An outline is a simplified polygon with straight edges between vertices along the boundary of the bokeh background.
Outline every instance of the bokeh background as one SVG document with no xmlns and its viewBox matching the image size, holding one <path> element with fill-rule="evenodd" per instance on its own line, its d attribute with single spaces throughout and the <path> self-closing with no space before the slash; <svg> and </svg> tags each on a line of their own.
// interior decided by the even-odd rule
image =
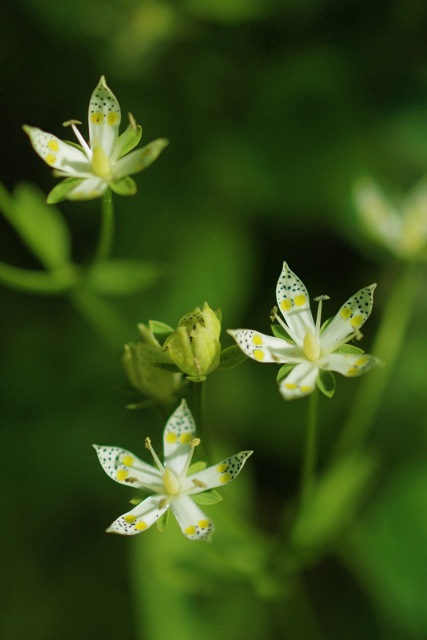
<svg viewBox="0 0 427 640">
<path fill-rule="evenodd" d="M 378 281 L 374 312 L 364 331 L 364 347 L 369 348 L 399 269 L 387 255 L 363 240 L 355 222 L 350 195 L 353 181 L 367 172 L 397 191 L 408 188 L 427 171 L 427 5 L 420 0 L 67 0 L 3 0 L 0 9 L 0 179 L 10 191 L 22 182 L 32 182 L 46 195 L 55 182 L 47 168 L 34 153 L 21 127 L 24 122 L 63 136 L 61 123 L 74 117 L 86 123 L 88 100 L 102 73 L 119 100 L 124 114 L 130 110 L 143 126 L 145 142 L 164 135 L 171 144 L 153 166 L 137 177 L 138 196 L 115 199 L 117 222 L 114 256 L 148 260 L 163 267 L 167 275 L 137 295 L 107 301 L 124 318 L 113 351 L 66 297 L 28 295 L 2 287 L 0 301 L 2 466 L 1 591 L 0 633 L 6 640 L 88 640 L 93 637 L 162 637 L 148 621 L 154 617 L 170 617 L 167 637 L 174 637 L 173 604 L 147 591 L 145 610 L 136 594 L 134 548 L 142 544 L 155 555 L 158 531 L 147 532 L 144 542 L 105 535 L 104 529 L 126 506 L 126 496 L 101 472 L 90 444 L 119 444 L 142 454 L 144 437 L 153 430 L 159 440 L 161 423 L 155 411 L 126 412 L 126 380 L 119 363 L 120 345 L 137 338 L 136 324 L 154 318 L 175 325 L 183 314 L 206 301 L 222 309 L 224 327 L 248 326 L 267 332 L 277 278 L 285 259 L 314 295 L 330 294 L 330 315 L 358 288 Z M 201 618 L 206 635 L 228 627 L 233 638 L 421 640 L 427 636 L 427 518 L 425 329 L 427 314 L 425 286 L 422 282 L 408 334 L 366 445 L 378 457 L 380 470 L 358 515 L 323 553 L 308 563 L 300 576 L 305 594 L 287 607 L 257 593 L 240 575 L 221 587 L 221 573 L 211 580 L 212 592 L 196 585 L 188 614 Z M 275 534 L 283 501 L 297 491 L 306 415 L 306 401 L 285 404 L 277 392 L 274 369 L 248 362 L 237 369 L 212 375 L 208 382 L 207 413 L 211 437 L 227 450 L 255 449 L 243 484 L 247 509 L 264 536 Z M 360 381 L 339 379 L 334 400 L 320 399 L 320 466 L 326 464 Z M 83 264 L 91 258 L 99 223 L 99 201 L 60 204 L 73 240 L 73 260 Z M 23 268 L 41 268 L 9 224 L 0 218 L 0 260 Z M 222 588 L 236 600 L 217 620 L 208 606 Z M 239 502 L 238 485 L 228 488 L 229 500 Z M 167 583 L 179 594 L 180 582 Z M 223 333 L 224 347 L 232 341 Z"/>
</svg>

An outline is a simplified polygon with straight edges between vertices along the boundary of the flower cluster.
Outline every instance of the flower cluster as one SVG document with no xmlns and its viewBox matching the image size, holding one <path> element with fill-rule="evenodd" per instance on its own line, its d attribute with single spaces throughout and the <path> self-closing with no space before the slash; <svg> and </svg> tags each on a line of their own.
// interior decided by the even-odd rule
<svg viewBox="0 0 427 640">
<path fill-rule="evenodd" d="M 252 451 L 244 451 L 225 459 L 213 466 L 192 473 L 190 465 L 194 450 L 201 441 L 195 437 L 195 423 L 185 401 L 184 399 L 166 423 L 163 436 L 164 452 L 164 463 L 160 461 L 153 448 L 150 439 L 146 438 L 145 445 L 152 455 L 156 466 L 151 466 L 138 458 L 132 452 L 116 447 L 94 445 L 103 469 L 115 482 L 152 493 L 132 509 L 115 520 L 106 531 L 126 535 L 135 535 L 146 530 L 157 521 L 170 509 L 174 515 L 184 535 L 191 540 L 209 540 L 214 530 L 214 525 L 196 503 L 198 496 L 212 489 L 228 484 L 238 475 Z"/>
</svg>

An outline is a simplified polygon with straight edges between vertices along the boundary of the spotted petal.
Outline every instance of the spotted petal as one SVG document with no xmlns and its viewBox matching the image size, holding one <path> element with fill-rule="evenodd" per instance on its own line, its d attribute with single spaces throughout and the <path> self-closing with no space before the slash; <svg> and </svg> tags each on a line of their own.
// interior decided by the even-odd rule
<svg viewBox="0 0 427 640">
<path fill-rule="evenodd" d="M 173 501 L 170 508 L 176 518 L 181 529 L 184 535 L 191 540 L 209 540 L 214 530 L 214 526 L 212 522 L 190 497 L 183 495 Z"/>
<path fill-rule="evenodd" d="M 320 337 L 321 349 L 323 353 L 329 353 L 333 351 L 344 343 L 348 337 L 362 326 L 368 318 L 372 310 L 373 302 L 373 294 L 376 284 L 373 284 L 360 290 L 343 305 L 335 317 L 324 330 Z"/>
<path fill-rule="evenodd" d="M 332 353 L 320 360 L 317 364 L 323 369 L 337 372 L 347 377 L 354 377 L 362 375 L 380 364 L 379 359 L 369 354 L 356 354 Z"/>
<path fill-rule="evenodd" d="M 176 475 L 180 474 L 187 460 L 190 449 L 190 444 L 194 436 L 196 428 L 193 417 L 188 408 L 186 401 L 183 399 L 178 407 L 166 423 L 163 436 L 164 452 L 164 464 L 169 467 Z"/>
<path fill-rule="evenodd" d="M 318 366 L 308 362 L 299 364 L 295 367 L 292 370 L 279 384 L 279 390 L 283 397 L 288 400 L 296 398 L 300 398 L 310 394 L 314 391 L 319 370 Z"/>
<path fill-rule="evenodd" d="M 293 362 L 295 358 L 301 358 L 301 350 L 296 346 L 287 342 L 283 339 L 267 335 L 253 330 L 241 329 L 229 330 L 228 332 L 234 339 L 242 351 L 249 357 L 257 361 L 265 363 L 282 363 Z"/>
<path fill-rule="evenodd" d="M 156 495 L 147 498 L 130 511 L 122 515 L 113 522 L 107 530 L 108 533 L 115 533 L 123 535 L 135 535 L 146 530 L 159 519 L 162 514 L 170 507 L 167 501 L 162 502 L 163 496 Z"/>
<path fill-rule="evenodd" d="M 206 490 L 225 485 L 232 481 L 240 472 L 248 458 L 252 455 L 253 451 L 243 451 L 235 455 L 225 459 L 215 465 L 205 469 L 188 477 L 187 480 L 189 486 L 193 485 L 191 491 L 191 495 L 197 494 Z"/>
<path fill-rule="evenodd" d="M 55 136 L 36 127 L 32 127 L 24 125 L 24 130 L 27 134 L 35 151 L 48 165 L 64 174 L 74 177 L 86 177 L 92 173 L 92 168 L 86 155 L 79 149 L 61 140 Z"/>
<path fill-rule="evenodd" d="M 277 304 L 282 313 L 288 327 L 292 338 L 297 344 L 301 345 L 303 341 L 307 329 L 311 329 L 314 333 L 314 323 L 310 307 L 309 295 L 305 286 L 299 278 L 289 268 L 286 262 L 284 262 L 283 269 L 278 281 L 276 289 Z"/>
<path fill-rule="evenodd" d="M 121 119 L 121 114 L 118 100 L 106 84 L 105 77 L 101 76 L 99 83 L 92 94 L 89 107 L 89 115 L 88 113 L 90 145 L 92 149 L 101 147 L 107 156 L 111 157 L 116 142 L 118 137 L 118 132 Z"/>
<path fill-rule="evenodd" d="M 118 447 L 93 445 L 96 451 L 102 467 L 109 477 L 121 484 L 138 488 L 144 488 L 146 485 L 163 487 L 161 473 L 155 468 L 136 457 L 132 452 Z"/>
</svg>

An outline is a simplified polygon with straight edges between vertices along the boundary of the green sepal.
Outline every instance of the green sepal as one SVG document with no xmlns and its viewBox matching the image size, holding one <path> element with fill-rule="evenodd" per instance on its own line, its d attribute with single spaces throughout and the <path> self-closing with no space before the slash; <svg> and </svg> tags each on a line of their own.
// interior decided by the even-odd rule
<svg viewBox="0 0 427 640">
<path fill-rule="evenodd" d="M 159 342 L 161 345 L 165 341 L 170 334 L 173 333 L 174 329 L 168 325 L 162 322 L 153 320 L 149 320 L 148 325 L 149 329 L 151 332 Z"/>
<path fill-rule="evenodd" d="M 276 378 L 277 382 L 278 383 L 282 382 L 283 379 L 287 377 L 287 376 L 292 370 L 296 365 L 294 364 L 284 364 L 279 370 Z"/>
<path fill-rule="evenodd" d="M 63 142 L 77 149 L 82 152 L 86 155 L 86 153 L 81 145 L 73 141 L 65 140 L 63 140 Z"/>
<path fill-rule="evenodd" d="M 186 376 L 186 379 L 194 383 L 200 383 L 206 380 L 206 376 L 202 375 L 203 376 Z"/>
<path fill-rule="evenodd" d="M 187 473 L 187 476 L 194 475 L 194 474 L 204 470 L 207 466 L 207 463 L 204 461 L 197 461 L 190 466 Z"/>
<path fill-rule="evenodd" d="M 162 269 L 151 263 L 138 260 L 110 259 L 110 260 L 95 263 L 87 275 L 86 283 L 92 291 L 102 294 L 116 296 L 133 294 L 147 289 L 155 284 L 162 275 Z"/>
<path fill-rule="evenodd" d="M 139 125 L 130 123 L 127 128 L 118 138 L 116 145 L 116 152 L 118 149 L 118 154 L 117 159 L 121 158 L 135 148 L 138 144 L 142 136 L 142 127 Z"/>
<path fill-rule="evenodd" d="M 271 327 L 272 332 L 274 336 L 274 337 L 285 340 L 287 343 L 291 344 L 295 344 L 293 340 L 289 337 L 289 335 L 281 325 L 277 324 L 272 324 Z"/>
<path fill-rule="evenodd" d="M 220 363 L 217 369 L 224 370 L 233 368 L 243 363 L 248 358 L 241 350 L 237 345 L 232 345 L 222 350 L 220 354 Z"/>
<path fill-rule="evenodd" d="M 336 385 L 335 378 L 334 374 L 330 371 L 324 370 L 319 370 L 319 375 L 317 376 L 316 383 L 317 386 L 322 393 L 329 398 L 332 398 L 335 392 Z"/>
<path fill-rule="evenodd" d="M 55 204 L 65 200 L 72 190 L 73 191 L 84 179 L 82 178 L 66 178 L 61 182 L 54 187 L 49 193 L 46 200 L 47 204 Z"/>
<path fill-rule="evenodd" d="M 350 344 L 345 344 L 340 347 L 334 351 L 334 353 L 343 354 L 347 354 L 360 355 L 364 353 L 364 351 L 358 347 L 355 346 Z"/>
<path fill-rule="evenodd" d="M 136 506 L 137 505 L 141 503 L 145 498 L 147 496 L 143 495 L 137 495 L 139 496 L 134 496 L 133 498 L 129 500 L 129 503 Z"/>
<path fill-rule="evenodd" d="M 136 194 L 137 188 L 135 181 L 129 176 L 127 176 L 115 181 L 110 181 L 109 185 L 112 191 L 118 195 L 125 196 L 130 196 Z"/>
<path fill-rule="evenodd" d="M 163 532 L 166 527 L 168 523 L 170 513 L 170 509 L 167 509 L 157 521 L 157 525 L 159 532 Z"/>
<path fill-rule="evenodd" d="M 55 207 L 47 207 L 44 194 L 33 185 L 24 183 L 17 186 L 11 196 L 4 187 L 0 184 L 0 207 L 5 217 L 26 244 L 43 265 L 49 269 L 57 269 L 69 264 L 70 252 L 70 236 L 69 231 L 60 211 Z"/>
<path fill-rule="evenodd" d="M 217 503 L 223 500 L 222 496 L 218 492 L 214 490 L 208 490 L 201 493 L 197 494 L 191 496 L 194 501 L 198 504 L 203 505 L 212 505 Z"/>
<path fill-rule="evenodd" d="M 323 332 L 332 321 L 334 318 L 335 317 L 331 317 L 324 321 L 322 325 L 321 324 L 320 333 L 321 335 Z"/>
</svg>

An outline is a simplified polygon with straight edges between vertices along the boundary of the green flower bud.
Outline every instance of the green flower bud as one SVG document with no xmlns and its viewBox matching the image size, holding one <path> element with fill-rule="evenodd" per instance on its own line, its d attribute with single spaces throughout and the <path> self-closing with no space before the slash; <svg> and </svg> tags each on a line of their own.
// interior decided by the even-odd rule
<svg viewBox="0 0 427 640">
<path fill-rule="evenodd" d="M 154 333 L 150 322 L 149 328 L 143 324 L 138 325 L 140 339 L 136 344 L 130 343 L 125 345 L 122 360 L 123 367 L 132 386 L 145 396 L 155 402 L 166 403 L 171 403 L 175 401 L 177 392 L 181 384 L 181 374 L 173 371 L 175 367 L 168 354 L 164 352 Z"/>
<path fill-rule="evenodd" d="M 190 381 L 199 382 L 205 380 L 207 375 L 213 371 L 219 364 L 221 347 L 219 340 L 221 329 L 221 323 L 216 313 L 205 302 L 203 309 L 197 308 L 192 312 L 184 316 L 179 322 L 178 327 L 166 340 L 163 348 L 170 358 L 187 377 Z"/>
</svg>

